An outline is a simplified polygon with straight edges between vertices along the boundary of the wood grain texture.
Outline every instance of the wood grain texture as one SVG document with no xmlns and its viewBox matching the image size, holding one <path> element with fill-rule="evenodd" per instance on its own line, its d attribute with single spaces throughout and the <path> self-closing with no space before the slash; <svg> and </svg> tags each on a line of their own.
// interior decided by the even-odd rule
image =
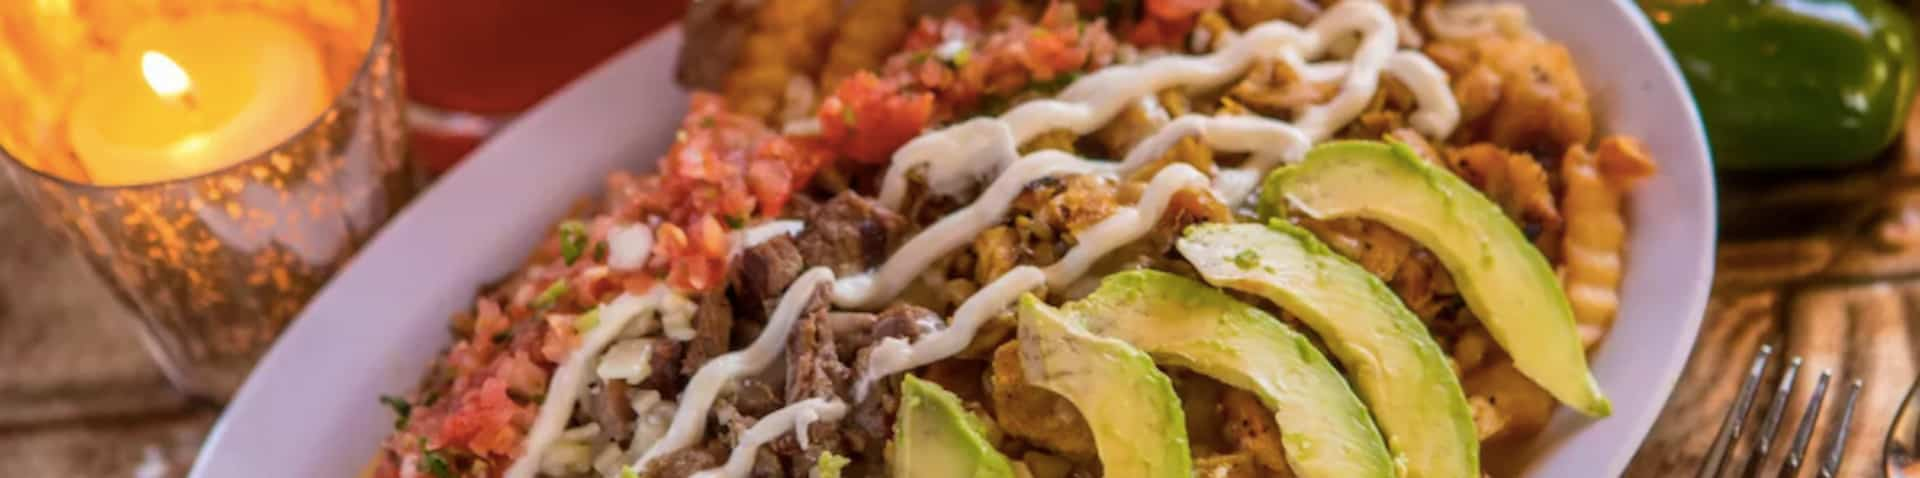
<svg viewBox="0 0 1920 478">
<path fill-rule="evenodd" d="M 1811 394 L 1820 370 L 1832 371 L 1831 389 L 1809 449 L 1809 456 L 1825 456 L 1847 382 L 1859 379 L 1863 384 L 1846 443 L 1842 476 L 1873 476 L 1880 464 L 1881 446 L 1897 408 L 1916 375 L 1916 340 L 1920 332 L 1908 318 L 1920 315 L 1920 279 L 1885 282 L 1843 283 L 1795 287 L 1780 291 L 1766 290 L 1716 296 L 1712 301 L 1690 364 L 1647 440 L 1626 474 L 1647 477 L 1688 475 L 1698 468 L 1736 393 L 1746 366 L 1762 344 L 1774 344 L 1779 352 L 1768 371 L 1768 383 L 1756 397 L 1749 423 L 1758 425 L 1760 412 L 1773 401 L 1771 384 L 1777 383 L 1788 357 L 1801 357 L 1804 362 L 1775 439 L 1775 453 L 1765 458 L 1762 470 L 1777 469 L 1791 435 Z M 1750 447 L 1758 431 L 1755 425 L 1742 438 L 1740 451 Z M 1750 458 L 1737 453 L 1734 463 L 1744 463 Z"/>
<path fill-rule="evenodd" d="M 1750 427 L 1736 450 L 1749 448 L 1788 356 L 1805 360 L 1775 438 L 1775 452 L 1759 461 L 1763 476 L 1774 476 L 1821 370 L 1831 370 L 1834 377 L 1800 476 L 1812 476 L 1831 445 L 1847 384 L 1858 379 L 1862 387 L 1848 431 L 1840 477 L 1881 477 L 1882 448 L 1888 429 L 1905 394 L 1920 372 L 1920 324 L 1912 319 L 1920 316 L 1920 108 L 1915 108 L 1899 146 L 1874 167 L 1781 182 L 1774 178 L 1763 187 L 1723 189 L 1721 201 L 1750 209 L 1829 210 L 1829 216 L 1847 218 L 1802 234 L 1760 238 L 1724 237 L 1717 260 L 1714 293 L 1690 362 L 1656 423 L 1624 475 L 1634 477 L 1691 476 L 1698 469 L 1734 398 L 1747 365 L 1762 344 L 1773 344 L 1778 352 L 1749 417 Z M 1750 457 L 1736 453 L 1733 470 L 1740 471 Z M 1743 192 L 1760 191 L 1761 197 L 1742 196 Z"/>
</svg>

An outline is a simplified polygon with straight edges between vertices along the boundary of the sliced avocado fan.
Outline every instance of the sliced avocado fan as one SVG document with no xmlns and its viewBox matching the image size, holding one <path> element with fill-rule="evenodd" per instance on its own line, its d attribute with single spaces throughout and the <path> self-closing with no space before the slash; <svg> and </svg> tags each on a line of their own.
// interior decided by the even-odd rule
<svg viewBox="0 0 1920 478">
<path fill-rule="evenodd" d="M 1332 251 L 1305 230 L 1279 222 L 1271 227 L 1252 224 L 1202 224 L 1189 227 L 1176 245 L 1179 251 L 1209 283 L 1262 296 L 1301 320 L 1321 337 L 1334 356 L 1343 364 L 1373 414 L 1402 468 L 1402 477 L 1480 477 L 1478 444 L 1475 426 L 1459 382 L 1442 351 L 1421 322 L 1377 277 Z"/>
<path fill-rule="evenodd" d="M 935 478 L 1011 478 L 1015 475 L 1010 460 L 994 448 L 985 436 L 985 427 L 980 418 L 966 410 L 957 396 L 935 384 L 907 375 L 903 378 L 901 400 L 897 414 L 894 441 L 888 451 L 888 466 L 892 476 L 909 476 Z"/>
<path fill-rule="evenodd" d="M 1336 141 L 1314 147 L 1302 163 L 1277 170 L 1264 181 L 1262 200 L 1273 211 L 1286 204 L 1316 219 L 1355 217 L 1376 221 L 1406 235 L 1432 251 L 1452 275 L 1457 288 L 1493 338 L 1512 358 L 1516 368 L 1560 401 L 1589 416 L 1609 416 L 1610 406 L 1589 369 L 1569 304 L 1555 273 L 1541 254 L 1491 200 L 1452 174 L 1424 161 L 1404 145 L 1365 141 Z"/>
<path fill-rule="evenodd" d="M 1267 313 L 1237 300 L 1210 286 L 1172 274 L 1150 270 L 1135 270 L 1108 276 L 1093 294 L 1062 307 L 1092 333 L 1122 340 L 1145 351 L 1161 363 L 1188 368 L 1226 384 L 1254 393 L 1275 415 L 1290 468 L 1297 477 L 1396 477 L 1395 465 L 1370 414 L 1341 375 L 1307 338 Z"/>
<path fill-rule="evenodd" d="M 1147 354 L 1119 340 L 1090 334 L 1065 314 L 1029 294 L 1021 297 L 1018 315 L 1019 350 L 1024 376 L 1030 383 L 1065 397 L 1084 417 L 1094 435 L 1095 447 L 1106 478 L 1190 478 L 1192 467 L 1184 414 L 1169 378 L 1160 372 Z"/>
</svg>

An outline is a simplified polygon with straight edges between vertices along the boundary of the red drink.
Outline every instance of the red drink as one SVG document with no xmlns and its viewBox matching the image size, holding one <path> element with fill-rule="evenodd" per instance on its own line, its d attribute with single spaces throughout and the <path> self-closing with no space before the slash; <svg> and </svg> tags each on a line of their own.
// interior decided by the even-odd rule
<svg viewBox="0 0 1920 478">
<path fill-rule="evenodd" d="M 396 0 L 397 32 L 410 100 L 427 111 L 414 115 L 415 153 L 437 172 L 450 166 L 498 124 L 536 104 L 547 95 L 630 44 L 680 18 L 687 6 L 686 0 Z M 451 114 L 433 114 L 433 109 Z"/>
</svg>

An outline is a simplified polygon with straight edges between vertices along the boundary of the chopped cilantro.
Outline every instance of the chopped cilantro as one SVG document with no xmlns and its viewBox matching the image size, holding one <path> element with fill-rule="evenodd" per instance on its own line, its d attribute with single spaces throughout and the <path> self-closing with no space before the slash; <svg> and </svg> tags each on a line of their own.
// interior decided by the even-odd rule
<svg viewBox="0 0 1920 478">
<path fill-rule="evenodd" d="M 384 404 L 393 409 L 396 416 L 394 426 L 397 431 L 405 428 L 409 419 L 412 406 L 404 399 L 399 397 L 387 395 L 381 395 L 378 400 Z"/>
<path fill-rule="evenodd" d="M 599 322 L 599 308 L 597 307 L 576 317 L 574 321 L 573 325 L 577 333 L 584 334 L 598 326 Z"/>
<path fill-rule="evenodd" d="M 1009 99 L 1000 95 L 987 95 L 980 100 L 979 115 L 997 115 L 1005 111 L 1010 103 Z"/>
<path fill-rule="evenodd" d="M 586 246 L 587 236 L 585 223 L 575 220 L 569 220 L 559 225 L 560 252 L 566 264 L 571 265 L 579 258 Z"/>
<path fill-rule="evenodd" d="M 1254 251 L 1248 248 L 1230 257 L 1234 264 L 1244 270 L 1254 268 L 1259 262 L 1259 255 Z"/>
<path fill-rule="evenodd" d="M 538 404 L 544 401 L 544 393 L 527 393 L 509 389 L 507 392 L 507 396 L 517 402 L 525 404 Z"/>
<path fill-rule="evenodd" d="M 1069 86 L 1080 77 L 1080 72 L 1076 71 L 1072 71 L 1059 74 L 1048 80 L 1033 83 L 1029 85 L 1028 90 L 1048 95 L 1056 93 L 1064 89 Z"/>
<path fill-rule="evenodd" d="M 550 307 L 571 289 L 565 279 L 557 280 L 533 300 L 532 306 L 538 309 L 542 309 Z"/>
<path fill-rule="evenodd" d="M 962 47 L 959 51 L 955 53 L 951 61 L 954 67 L 963 67 L 970 61 L 971 51 L 969 47 Z"/>
<path fill-rule="evenodd" d="M 741 229 L 745 227 L 747 222 L 747 218 L 743 216 L 730 216 L 725 218 L 727 225 L 732 229 Z"/>
<path fill-rule="evenodd" d="M 426 438 L 422 437 L 420 441 L 420 447 L 422 451 L 422 458 L 418 466 L 420 471 L 428 473 L 437 478 L 454 478 L 454 473 L 451 465 L 441 453 L 428 447 Z"/>
<path fill-rule="evenodd" d="M 608 253 L 608 246 L 606 241 L 599 241 L 594 244 L 593 251 L 593 257 L 596 262 L 605 263 Z"/>
<path fill-rule="evenodd" d="M 842 470 L 852 461 L 848 458 L 834 453 L 830 451 L 826 451 L 820 455 L 812 474 L 813 478 L 841 478 Z"/>
<path fill-rule="evenodd" d="M 490 340 L 495 344 L 503 344 L 509 341 L 512 337 L 511 330 L 504 330 L 491 335 Z"/>
<path fill-rule="evenodd" d="M 436 390 L 428 390 L 425 394 L 421 402 L 421 406 L 431 406 L 436 403 L 440 396 L 440 392 Z"/>
<path fill-rule="evenodd" d="M 423 454 L 423 458 L 421 464 L 422 471 L 428 472 L 437 478 L 454 478 L 455 475 L 452 470 L 451 466 L 443 456 L 436 451 L 428 451 Z"/>
<path fill-rule="evenodd" d="M 712 116 L 707 116 L 702 118 L 700 126 L 704 128 L 711 128 L 714 124 L 714 120 Z"/>
</svg>

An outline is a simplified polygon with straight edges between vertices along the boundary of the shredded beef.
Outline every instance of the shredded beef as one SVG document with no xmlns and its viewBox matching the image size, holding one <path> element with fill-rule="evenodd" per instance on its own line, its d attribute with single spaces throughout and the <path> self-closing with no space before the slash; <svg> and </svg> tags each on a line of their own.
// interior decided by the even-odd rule
<svg viewBox="0 0 1920 478">
<path fill-rule="evenodd" d="M 697 447 L 690 447 L 666 454 L 649 463 L 643 476 L 654 478 L 686 478 L 702 470 L 717 467 L 724 463 L 728 450 L 723 444 L 717 441 L 710 441 L 703 446 Z"/>
<path fill-rule="evenodd" d="M 723 399 L 739 410 L 743 414 L 750 416 L 763 416 L 776 410 L 784 404 L 779 391 L 774 385 L 755 377 L 747 377 L 740 380 Z"/>
<path fill-rule="evenodd" d="M 639 388 L 659 391 L 664 396 L 670 397 L 678 394 L 680 388 L 678 368 L 674 365 L 680 356 L 683 347 L 681 343 L 666 338 L 658 338 L 653 340 L 651 349 L 652 353 L 649 362 L 650 374 L 638 386 Z"/>
<path fill-rule="evenodd" d="M 893 376 L 875 383 L 864 401 L 854 404 L 846 421 L 845 437 L 852 448 L 871 455 L 877 455 L 890 435 L 894 417 L 899 405 L 899 377 Z M 906 303 L 896 303 L 880 313 L 868 335 L 868 343 L 861 345 L 855 369 L 861 371 L 866 369 L 873 344 L 885 338 L 898 338 L 911 341 L 940 327 L 940 317 L 931 310 Z"/>
<path fill-rule="evenodd" d="M 616 379 L 602 381 L 595 387 L 590 388 L 586 398 L 579 403 L 581 413 L 600 426 L 600 438 L 605 441 L 620 442 L 630 439 L 633 434 L 636 415 L 630 400 L 630 386 L 623 380 Z"/>
<path fill-rule="evenodd" d="M 725 290 L 717 288 L 704 293 L 693 319 L 694 337 L 686 342 L 684 354 L 681 359 L 681 373 L 690 376 L 711 359 L 725 353 L 729 350 L 734 313 L 733 308 L 726 296 Z"/>
<path fill-rule="evenodd" d="M 732 289 L 736 312 L 739 316 L 763 318 L 770 313 L 787 287 L 803 272 L 803 258 L 793 239 L 783 234 L 744 250 L 735 261 L 731 275 Z"/>
<path fill-rule="evenodd" d="M 816 291 L 805 313 L 795 325 L 786 351 L 787 371 L 786 403 L 790 404 L 813 398 L 829 398 L 846 401 L 846 390 L 853 378 L 851 369 L 839 358 L 835 343 L 834 330 L 829 326 L 827 289 L 821 288 Z M 829 451 L 843 455 L 847 454 L 840 432 L 840 424 L 836 421 L 820 421 L 812 424 L 804 431 L 807 435 L 809 447 L 802 450 L 791 434 L 773 443 L 774 450 L 782 455 L 791 457 L 793 476 L 804 477 L 812 469 L 820 454 Z"/>
<path fill-rule="evenodd" d="M 848 191 L 817 207 L 807 218 L 807 228 L 798 236 L 798 250 L 808 266 L 829 266 L 836 274 L 847 275 L 860 272 L 884 260 L 909 226 L 901 216 L 855 193 Z"/>
<path fill-rule="evenodd" d="M 771 448 L 763 446 L 756 451 L 756 458 L 748 476 L 752 478 L 779 478 L 788 476 L 780 458 Z M 809 468 L 796 468 L 794 471 L 797 477 L 807 477 Z"/>
<path fill-rule="evenodd" d="M 835 347 L 835 337 L 827 320 L 828 314 L 826 288 L 820 288 L 815 294 L 802 317 L 795 323 L 786 351 L 787 367 L 787 382 L 786 399 L 788 404 L 807 399 L 839 396 L 851 377 L 851 371 L 838 357 Z"/>
<path fill-rule="evenodd" d="M 837 311 L 827 314 L 826 324 L 834 336 L 836 353 L 841 362 L 852 363 L 859 350 L 872 343 L 873 329 L 878 318 L 875 314 L 862 312 L 847 312 Z"/>
<path fill-rule="evenodd" d="M 891 337 L 913 340 L 924 334 L 933 332 L 942 327 L 942 318 L 932 310 L 912 304 L 903 302 L 894 304 L 881 312 L 870 333 L 874 340 Z"/>
<path fill-rule="evenodd" d="M 819 202 L 813 198 L 813 194 L 796 194 L 791 197 L 782 210 L 781 217 L 785 219 L 792 219 L 805 220 L 814 211 L 818 208 Z"/>
<path fill-rule="evenodd" d="M 766 317 L 776 305 L 785 288 L 801 273 L 802 263 L 801 257 L 792 239 L 782 234 L 745 250 L 730 264 L 729 287 L 708 292 L 703 296 L 694 320 L 696 336 L 686 344 L 686 352 L 681 361 L 681 373 L 691 375 L 708 361 L 730 350 L 734 342 L 750 342 L 764 326 Z"/>
</svg>

